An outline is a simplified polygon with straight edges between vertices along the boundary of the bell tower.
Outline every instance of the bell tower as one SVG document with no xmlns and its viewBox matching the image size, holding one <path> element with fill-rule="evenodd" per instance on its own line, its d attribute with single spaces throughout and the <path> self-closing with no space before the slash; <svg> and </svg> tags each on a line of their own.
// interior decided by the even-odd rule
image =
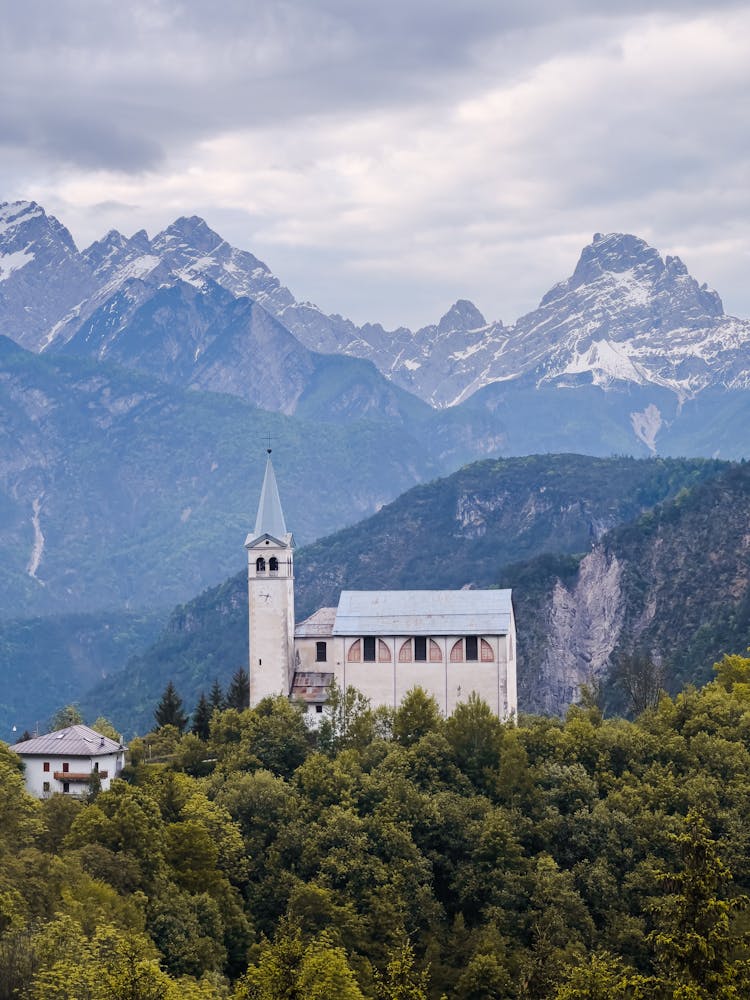
<svg viewBox="0 0 750 1000">
<path fill-rule="evenodd" d="M 269 450 L 254 530 L 245 541 L 248 558 L 250 707 L 255 706 L 264 696 L 288 696 L 292 686 L 294 667 L 294 612 L 293 535 L 287 531 Z"/>
</svg>

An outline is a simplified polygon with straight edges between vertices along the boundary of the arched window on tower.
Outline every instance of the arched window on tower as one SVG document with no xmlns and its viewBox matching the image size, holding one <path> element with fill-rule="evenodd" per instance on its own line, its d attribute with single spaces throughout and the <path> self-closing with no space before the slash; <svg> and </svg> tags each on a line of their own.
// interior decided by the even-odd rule
<svg viewBox="0 0 750 1000">
<path fill-rule="evenodd" d="M 265 559 L 262 557 L 258 557 L 256 560 L 256 572 L 261 573 L 265 572 L 266 566 Z"/>
<path fill-rule="evenodd" d="M 269 569 L 270 573 L 278 573 L 279 564 L 278 559 L 274 556 L 272 556 L 269 561 Z"/>
</svg>

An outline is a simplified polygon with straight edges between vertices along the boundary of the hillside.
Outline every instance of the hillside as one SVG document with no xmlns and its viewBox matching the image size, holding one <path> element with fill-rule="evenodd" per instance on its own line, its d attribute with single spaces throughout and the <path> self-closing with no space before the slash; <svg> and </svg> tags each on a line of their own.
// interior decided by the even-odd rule
<svg viewBox="0 0 750 1000">
<path fill-rule="evenodd" d="M 169 607 L 223 578 L 236 567 L 260 485 L 263 450 L 270 434 L 290 515 L 300 542 L 309 541 L 369 513 L 419 481 L 442 474 L 485 452 L 487 438 L 475 438 L 466 428 L 416 421 L 407 430 L 400 420 L 353 420 L 326 426 L 257 409 L 236 397 L 174 388 L 152 378 L 99 362 L 32 354 L 0 336 L 0 607 L 4 618 L 111 608 Z"/>
<path fill-rule="evenodd" d="M 665 460 L 601 459 L 564 455 L 490 461 L 474 464 L 445 479 L 413 489 L 364 522 L 300 550 L 296 562 L 296 607 L 298 620 L 320 606 L 337 602 L 341 588 L 490 586 L 501 582 L 504 566 L 548 552 L 572 554 L 588 551 L 609 530 L 698 482 L 719 474 L 726 466 L 716 462 Z M 147 652 L 131 661 L 125 672 L 108 678 L 82 700 L 88 714 L 110 713 L 123 726 L 142 729 L 151 724 L 151 709 L 171 677 L 190 706 L 215 677 L 224 683 L 247 658 L 247 605 L 245 572 L 174 611 L 163 634 Z M 530 630 L 519 613 L 519 644 Z"/>
</svg>

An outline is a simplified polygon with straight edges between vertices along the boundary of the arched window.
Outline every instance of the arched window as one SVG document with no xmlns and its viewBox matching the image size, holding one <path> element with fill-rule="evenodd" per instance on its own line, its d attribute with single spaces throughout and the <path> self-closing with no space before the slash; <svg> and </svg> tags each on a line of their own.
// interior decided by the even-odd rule
<svg viewBox="0 0 750 1000">
<path fill-rule="evenodd" d="M 256 560 L 256 572 L 260 573 L 265 572 L 266 566 L 265 559 L 262 557 L 258 557 Z"/>
<path fill-rule="evenodd" d="M 488 641 L 482 638 L 480 641 L 480 656 L 481 662 L 494 662 L 494 653 L 492 647 Z"/>
<path fill-rule="evenodd" d="M 464 658 L 463 649 L 463 640 L 459 639 L 453 645 L 450 652 L 450 662 L 463 662 Z"/>
<path fill-rule="evenodd" d="M 391 654 L 389 646 L 382 639 L 378 639 L 378 662 L 391 662 Z"/>
<path fill-rule="evenodd" d="M 412 662 L 412 643 L 411 639 L 407 639 L 401 646 L 399 652 L 399 657 L 398 655 L 399 662 Z"/>
<path fill-rule="evenodd" d="M 272 556 L 269 561 L 269 570 L 272 574 L 278 572 L 279 565 L 278 560 L 275 556 Z"/>
<path fill-rule="evenodd" d="M 429 658 L 430 662 L 442 662 L 442 652 L 438 643 L 434 639 L 429 639 Z"/>
<path fill-rule="evenodd" d="M 361 640 L 357 638 L 351 645 L 348 651 L 347 658 L 347 662 L 354 662 L 358 663 L 361 662 Z"/>
</svg>

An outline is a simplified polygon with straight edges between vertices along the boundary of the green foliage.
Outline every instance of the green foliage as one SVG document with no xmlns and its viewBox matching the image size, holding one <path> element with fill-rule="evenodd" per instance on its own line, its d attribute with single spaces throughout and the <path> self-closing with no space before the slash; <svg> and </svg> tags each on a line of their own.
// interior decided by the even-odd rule
<svg viewBox="0 0 750 1000">
<path fill-rule="evenodd" d="M 187 723 L 187 717 L 184 712 L 182 700 L 178 694 L 171 679 L 167 685 L 161 699 L 154 712 L 154 717 L 157 727 L 174 726 L 181 734 Z"/>
<path fill-rule="evenodd" d="M 711 684 L 662 699 L 633 722 L 603 717 L 595 705 L 573 707 L 565 720 L 530 716 L 503 725 L 472 695 L 445 721 L 417 688 L 384 728 L 356 692 L 331 692 L 336 710 L 328 732 L 315 736 L 285 699 L 268 699 L 254 709 L 214 711 L 207 742 L 168 726 L 159 732 L 172 749 L 166 761 L 142 756 L 125 780 L 88 802 L 60 796 L 38 803 L 26 796 L 16 755 L 0 746 L 0 876 L 0 990 L 30 1000 L 179 999 L 351 998 L 355 1000 L 738 1000 L 750 994 L 748 899 L 750 895 L 750 695 L 745 658 L 726 658 Z M 198 747 L 209 767 L 196 777 L 193 753 Z"/>
<path fill-rule="evenodd" d="M 69 704 L 57 710 L 51 718 L 48 725 L 48 732 L 52 732 L 70 727 L 71 726 L 84 723 L 83 717 L 77 705 Z"/>
</svg>

